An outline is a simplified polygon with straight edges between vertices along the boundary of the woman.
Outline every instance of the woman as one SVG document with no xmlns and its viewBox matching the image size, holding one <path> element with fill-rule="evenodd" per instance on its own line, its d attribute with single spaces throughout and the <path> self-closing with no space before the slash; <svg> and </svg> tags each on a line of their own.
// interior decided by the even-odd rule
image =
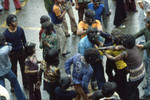
<svg viewBox="0 0 150 100">
<path fill-rule="evenodd" d="M 128 34 L 122 36 L 122 44 L 125 48 L 125 50 L 119 55 L 115 57 L 112 56 L 104 52 L 104 53 L 109 59 L 117 61 L 121 60 L 125 60 L 124 61 L 127 65 L 127 71 L 128 71 L 130 75 L 129 77 L 129 81 L 126 85 L 127 89 L 126 87 L 126 92 L 123 93 L 126 93 L 126 98 L 123 100 L 139 100 L 139 92 L 137 86 L 138 88 L 138 86 L 142 81 L 145 75 L 145 67 L 144 67 L 142 59 L 139 51 L 135 44 L 135 39 L 132 35 Z M 114 48 L 113 46 L 112 48 Z"/>
</svg>

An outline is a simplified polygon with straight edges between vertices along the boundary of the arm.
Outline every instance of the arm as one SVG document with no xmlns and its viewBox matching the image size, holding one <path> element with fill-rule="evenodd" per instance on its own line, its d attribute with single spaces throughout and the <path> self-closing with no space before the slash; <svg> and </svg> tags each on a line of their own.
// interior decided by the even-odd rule
<svg viewBox="0 0 150 100">
<path fill-rule="evenodd" d="M 102 16 L 101 20 L 102 20 L 104 27 L 107 28 L 107 24 L 108 20 L 107 15 L 105 9 L 105 7 L 103 7 Z"/>
<path fill-rule="evenodd" d="M 82 21 L 80 21 L 78 25 L 77 34 L 78 35 L 82 35 L 86 34 L 86 30 L 83 30 L 84 22 Z"/>
<path fill-rule="evenodd" d="M 101 22 L 98 20 L 96 20 L 97 24 L 97 30 L 99 31 L 103 31 Z"/>
<path fill-rule="evenodd" d="M 124 50 L 122 53 L 115 57 L 114 57 L 110 55 L 105 52 L 104 53 L 106 57 L 112 60 L 117 61 L 122 60 L 124 60 L 122 59 L 127 57 L 127 54 Z"/>
<path fill-rule="evenodd" d="M 37 70 L 30 71 L 28 66 L 25 66 L 25 73 L 37 73 L 39 71 Z"/>
<path fill-rule="evenodd" d="M 25 34 L 23 28 L 22 31 L 22 42 L 24 46 L 26 43 L 26 39 Z"/>
<path fill-rule="evenodd" d="M 68 74 L 66 75 L 71 75 L 71 73 L 70 68 L 73 63 L 74 56 L 70 58 L 65 62 L 65 72 Z"/>
<path fill-rule="evenodd" d="M 125 50 L 126 49 L 122 46 L 109 46 L 107 47 L 99 47 L 99 50 L 117 50 L 117 51 L 121 50 Z"/>
<path fill-rule="evenodd" d="M 79 9 L 78 0 L 75 0 L 75 6 L 76 4 L 75 9 L 78 10 Z"/>
<path fill-rule="evenodd" d="M 144 28 L 137 33 L 133 35 L 135 38 L 135 39 L 145 34 L 144 33 L 144 32 L 146 28 Z"/>
<path fill-rule="evenodd" d="M 89 72 L 88 72 L 84 75 L 83 76 L 81 84 L 83 89 L 86 94 L 89 93 L 88 86 L 90 80 L 92 75 L 93 71 L 92 69 L 89 69 Z"/>
<path fill-rule="evenodd" d="M 78 44 L 78 51 L 83 57 L 84 55 L 84 53 L 86 49 L 84 45 L 84 42 L 83 44 L 81 40 Z"/>
</svg>

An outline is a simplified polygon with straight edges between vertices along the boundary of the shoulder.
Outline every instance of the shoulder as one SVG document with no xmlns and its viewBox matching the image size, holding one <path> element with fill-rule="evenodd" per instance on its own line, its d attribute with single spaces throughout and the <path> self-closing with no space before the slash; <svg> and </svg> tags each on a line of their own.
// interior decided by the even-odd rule
<svg viewBox="0 0 150 100">
<path fill-rule="evenodd" d="M 53 9 L 55 11 L 61 10 L 60 9 L 60 7 L 54 4 Z"/>
<path fill-rule="evenodd" d="M 88 3 L 88 6 L 92 6 L 94 4 L 92 3 Z"/>
</svg>

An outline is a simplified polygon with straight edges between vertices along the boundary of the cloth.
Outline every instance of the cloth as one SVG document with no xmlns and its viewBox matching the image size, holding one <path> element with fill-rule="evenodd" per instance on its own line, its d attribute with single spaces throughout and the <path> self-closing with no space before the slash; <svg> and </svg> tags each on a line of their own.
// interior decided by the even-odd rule
<svg viewBox="0 0 150 100">
<path fill-rule="evenodd" d="M 51 65 L 49 66 L 47 66 L 47 63 L 43 60 L 41 63 L 40 68 L 43 72 L 44 70 L 44 80 L 45 80 L 50 83 L 54 83 L 58 81 L 60 76 L 60 73 L 59 68 L 56 67 Z"/>
<path fill-rule="evenodd" d="M 88 24 L 83 21 L 81 21 L 78 25 L 78 29 L 85 30 L 89 29 L 88 28 Z M 96 28 L 102 27 L 102 26 L 99 20 L 95 20 L 92 24 L 91 27 Z M 82 38 L 87 35 L 85 34 L 80 36 L 82 37 L 80 38 Z"/>
<path fill-rule="evenodd" d="M 62 10 L 64 11 L 66 7 L 70 7 L 71 8 L 67 11 L 67 15 L 68 14 L 70 19 L 71 31 L 73 32 L 77 31 L 77 26 L 76 21 L 74 15 L 74 13 L 72 7 L 72 3 L 69 1 L 64 4 L 62 4 Z M 63 30 L 65 34 L 68 34 L 68 27 L 67 22 L 65 17 L 64 16 L 62 24 L 63 26 Z"/>
<path fill-rule="evenodd" d="M 51 35 L 47 36 L 45 33 L 42 33 L 40 44 L 40 48 L 42 49 L 43 47 L 43 57 L 44 59 L 47 52 L 48 51 L 53 48 L 59 49 L 58 48 L 58 39 L 55 33 L 52 32 Z M 43 41 L 46 41 L 50 46 L 49 47 L 45 45 L 43 45 Z"/>
<path fill-rule="evenodd" d="M 12 86 L 14 89 L 15 94 L 17 98 L 17 100 L 26 100 L 25 96 L 22 90 L 21 89 L 21 88 L 17 79 L 17 78 L 14 73 L 10 70 L 8 73 L 3 76 L 0 76 L 0 83 L 4 88 L 5 86 L 5 81 L 4 80 L 5 78 L 9 80 L 12 85 Z"/>
<path fill-rule="evenodd" d="M 56 33 L 56 34 L 58 37 L 58 43 L 59 41 L 58 48 L 60 49 L 60 53 L 63 54 L 67 53 L 67 41 L 64 31 L 63 33 L 62 24 L 54 24 L 54 29 Z"/>
<path fill-rule="evenodd" d="M 13 47 L 9 46 L 5 45 L 7 46 L 1 46 L 0 49 L 0 76 L 2 76 L 8 73 L 11 69 L 11 63 L 9 57 L 9 52 L 10 52 L 12 48 Z"/>
<path fill-rule="evenodd" d="M 59 5 L 54 4 L 52 8 L 52 16 L 51 20 L 53 24 L 58 24 L 62 23 L 62 20 L 64 19 L 58 19 L 59 15 L 60 17 L 62 13 L 61 5 L 57 6 Z"/>
<path fill-rule="evenodd" d="M 136 46 L 131 49 L 127 49 L 124 51 L 122 52 L 124 52 L 128 55 L 126 56 L 128 57 L 124 58 L 124 62 L 126 62 L 127 66 L 128 69 L 130 74 L 129 79 L 131 81 L 136 81 L 144 77 L 145 75 L 145 69 L 141 56 L 139 51 L 137 47 Z"/>
<path fill-rule="evenodd" d="M 39 41 L 41 41 L 41 36 L 43 32 L 43 28 L 42 27 L 39 33 Z"/>
<path fill-rule="evenodd" d="M 101 19 L 102 13 L 104 9 L 104 5 L 102 4 L 101 3 L 97 9 L 94 9 L 94 7 L 93 3 L 89 3 L 88 5 L 88 9 L 93 9 L 91 10 L 95 11 L 95 15 L 96 13 L 95 18 L 95 19 L 100 21 L 101 23 Z"/>
<path fill-rule="evenodd" d="M 13 0 L 14 4 L 16 9 L 21 9 L 21 5 L 19 1 L 20 0 Z M 9 9 L 9 0 L 4 0 L 4 9 L 7 10 Z"/>
<path fill-rule="evenodd" d="M 0 10 L 4 9 L 3 8 L 2 4 L 3 0 L 0 0 Z"/>
<path fill-rule="evenodd" d="M 91 1 L 89 0 L 78 0 L 78 3 L 89 3 Z"/>
<path fill-rule="evenodd" d="M 150 55 L 150 29 L 149 31 L 146 27 L 142 29 L 137 33 L 133 35 L 135 36 L 133 37 L 137 38 L 143 35 L 144 35 L 146 43 L 144 45 L 144 49 L 146 49 L 147 55 Z"/>
<path fill-rule="evenodd" d="M 76 91 L 72 90 L 64 90 L 58 86 L 59 87 L 56 87 L 55 91 L 54 91 L 56 96 L 56 100 L 61 100 L 63 98 L 65 100 L 73 100 L 73 98 L 75 98 L 77 94 Z"/>
<path fill-rule="evenodd" d="M 88 87 L 89 82 L 92 75 L 93 71 L 92 67 L 88 64 L 86 64 L 86 63 L 82 61 L 81 56 L 80 54 L 75 54 L 74 56 L 68 59 L 65 63 L 65 72 L 70 75 L 71 75 L 71 73 L 70 68 L 73 63 L 73 70 L 72 75 L 74 84 L 81 84 L 82 87 L 85 93 L 88 93 L 89 92 Z"/>
<path fill-rule="evenodd" d="M 7 28 L 3 33 L 6 39 L 6 42 L 12 43 L 12 51 L 15 51 L 20 49 L 23 48 L 24 44 L 25 46 L 26 40 L 26 39 L 24 31 L 21 27 L 17 27 L 17 28 L 16 32 L 10 32 Z"/>
<path fill-rule="evenodd" d="M 52 12 L 52 8 L 54 3 L 53 0 L 44 0 L 44 4 L 45 8 L 47 11 L 47 12 L 51 14 Z"/>
</svg>

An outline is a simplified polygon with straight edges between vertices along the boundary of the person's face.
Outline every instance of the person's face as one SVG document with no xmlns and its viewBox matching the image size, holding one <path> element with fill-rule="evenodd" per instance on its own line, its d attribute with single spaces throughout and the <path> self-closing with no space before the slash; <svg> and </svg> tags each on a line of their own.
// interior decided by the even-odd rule
<svg viewBox="0 0 150 100">
<path fill-rule="evenodd" d="M 88 25 L 92 25 L 93 21 L 94 21 L 94 17 L 85 17 L 85 19 L 88 24 Z"/>
<path fill-rule="evenodd" d="M 94 8 L 97 9 L 99 7 L 100 3 L 100 1 L 98 0 L 94 0 L 96 1 L 92 4 L 94 4 Z"/>
<path fill-rule="evenodd" d="M 18 23 L 16 18 L 14 17 L 11 22 L 11 26 L 13 27 L 17 27 Z"/>
</svg>

